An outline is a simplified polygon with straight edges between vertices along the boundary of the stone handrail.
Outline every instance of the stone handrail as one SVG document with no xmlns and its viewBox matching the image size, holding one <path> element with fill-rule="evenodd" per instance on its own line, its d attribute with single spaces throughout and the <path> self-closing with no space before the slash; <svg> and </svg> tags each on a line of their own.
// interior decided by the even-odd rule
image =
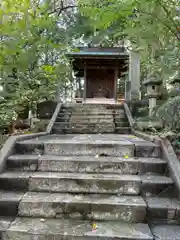
<svg viewBox="0 0 180 240">
<path fill-rule="evenodd" d="M 62 104 L 60 101 L 57 105 L 52 117 L 46 129 L 46 131 L 49 135 L 52 131 L 52 129 L 55 122 L 60 111 Z"/>
<path fill-rule="evenodd" d="M 127 117 L 128 118 L 128 122 L 129 122 L 131 128 L 133 128 L 134 124 L 135 124 L 135 120 L 133 118 L 129 108 L 127 104 L 126 103 L 122 104 L 124 105 L 124 109 Z"/>
<path fill-rule="evenodd" d="M 149 135 L 143 132 L 135 130 L 134 128 L 135 124 L 135 121 L 132 116 L 129 108 L 127 104 L 125 102 L 124 104 L 124 108 L 130 125 L 132 130 L 132 133 L 136 136 L 144 139 L 148 141 L 154 142 L 160 145 L 161 147 L 162 154 L 162 158 L 167 161 L 168 168 L 170 172 L 170 175 L 174 182 L 179 194 L 178 194 L 180 197 L 180 162 L 177 157 L 171 144 L 169 140 L 165 138 L 163 138 L 163 139 L 158 136 L 155 136 Z"/>
</svg>

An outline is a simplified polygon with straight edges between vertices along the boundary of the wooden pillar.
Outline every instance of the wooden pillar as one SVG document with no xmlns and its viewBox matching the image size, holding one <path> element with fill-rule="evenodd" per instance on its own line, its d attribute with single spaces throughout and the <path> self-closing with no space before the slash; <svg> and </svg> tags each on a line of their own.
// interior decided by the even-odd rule
<svg viewBox="0 0 180 240">
<path fill-rule="evenodd" d="M 83 98 L 85 103 L 86 98 L 86 94 L 87 88 L 86 90 L 87 86 L 87 64 L 85 60 L 84 65 L 84 89 Z"/>
<path fill-rule="evenodd" d="M 114 87 L 114 97 L 116 103 L 117 101 L 117 88 L 118 74 L 118 66 L 116 62 L 115 72 L 115 76 Z"/>
</svg>

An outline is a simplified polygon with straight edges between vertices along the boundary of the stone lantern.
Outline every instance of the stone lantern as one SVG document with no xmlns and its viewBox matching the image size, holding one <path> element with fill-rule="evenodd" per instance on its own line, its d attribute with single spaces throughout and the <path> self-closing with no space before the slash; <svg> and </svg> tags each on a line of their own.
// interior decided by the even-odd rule
<svg viewBox="0 0 180 240">
<path fill-rule="evenodd" d="M 175 85 L 173 86 L 177 89 L 180 89 L 180 74 L 178 73 L 175 78 L 171 81 L 171 85 Z"/>
<path fill-rule="evenodd" d="M 149 78 L 142 83 L 146 86 L 147 90 L 147 96 L 149 99 L 149 116 L 151 116 L 153 112 L 153 110 L 156 106 L 157 104 L 157 100 L 161 95 L 161 90 L 162 80 L 160 80 L 160 77 L 159 73 L 156 73 L 152 74 L 148 77 Z"/>
</svg>

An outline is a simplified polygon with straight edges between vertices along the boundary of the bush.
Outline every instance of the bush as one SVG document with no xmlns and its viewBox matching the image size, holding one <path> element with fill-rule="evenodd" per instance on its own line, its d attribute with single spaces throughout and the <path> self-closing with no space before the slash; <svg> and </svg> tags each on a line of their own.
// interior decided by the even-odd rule
<svg viewBox="0 0 180 240">
<path fill-rule="evenodd" d="M 156 113 L 157 117 L 159 117 L 162 121 L 165 127 L 174 132 L 179 132 L 180 130 L 180 96 L 175 96 L 177 97 L 170 98 L 161 106 L 157 109 Z"/>
</svg>

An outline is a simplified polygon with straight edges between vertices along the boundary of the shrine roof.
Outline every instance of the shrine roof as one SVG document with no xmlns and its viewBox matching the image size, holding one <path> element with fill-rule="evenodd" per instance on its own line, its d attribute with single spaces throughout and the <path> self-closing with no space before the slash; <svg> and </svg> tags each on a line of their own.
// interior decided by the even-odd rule
<svg viewBox="0 0 180 240">
<path fill-rule="evenodd" d="M 77 58 L 92 58 L 90 57 L 95 58 L 103 57 L 112 58 L 126 58 L 128 57 L 128 53 L 126 52 L 124 48 L 79 48 L 79 51 L 74 52 L 70 52 L 66 54 L 68 57 Z"/>
</svg>

